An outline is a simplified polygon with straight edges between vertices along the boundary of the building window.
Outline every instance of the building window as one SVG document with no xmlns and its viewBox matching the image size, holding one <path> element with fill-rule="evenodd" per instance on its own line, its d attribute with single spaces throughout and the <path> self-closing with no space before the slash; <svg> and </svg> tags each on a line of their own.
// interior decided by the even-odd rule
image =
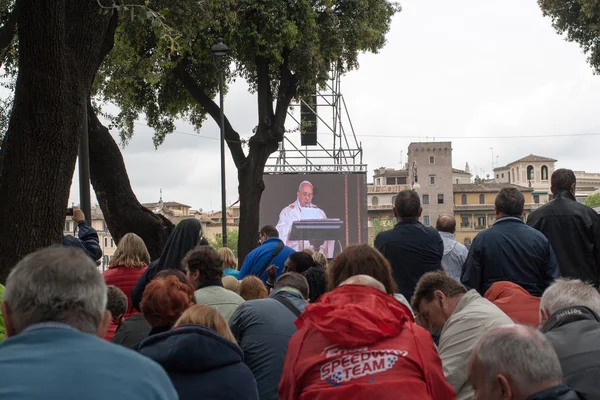
<svg viewBox="0 0 600 400">
<path fill-rule="evenodd" d="M 444 194 L 438 194 L 438 204 L 444 204 Z"/>
<path fill-rule="evenodd" d="M 479 204 L 485 204 L 485 196 L 484 194 L 480 194 L 479 199 Z"/>
<path fill-rule="evenodd" d="M 397 184 L 407 184 L 407 177 L 398 177 L 397 180 Z"/>
<path fill-rule="evenodd" d="M 459 184 L 459 179 L 456 179 L 456 184 Z"/>
<path fill-rule="evenodd" d="M 503 174 L 502 172 L 501 177 L 504 178 L 504 173 Z"/>
<path fill-rule="evenodd" d="M 499 174 L 497 174 L 496 177 L 498 180 L 500 178 Z"/>
<path fill-rule="evenodd" d="M 375 196 L 373 197 L 372 198 L 372 204 L 373 206 L 377 206 L 379 204 L 378 199 L 378 198 L 379 197 Z"/>
<path fill-rule="evenodd" d="M 111 244 L 110 245 L 111 248 L 114 247 L 114 242 L 112 238 L 110 240 Z"/>
<path fill-rule="evenodd" d="M 104 239 L 104 247 L 108 247 L 108 239 L 106 236 Z"/>
<path fill-rule="evenodd" d="M 426 226 L 430 226 L 430 217 L 427 215 L 426 214 L 423 218 L 423 224 Z"/>
<path fill-rule="evenodd" d="M 547 181 L 548 179 L 548 167 L 544 165 L 544 166 L 541 167 L 541 180 L 543 181 Z"/>
<path fill-rule="evenodd" d="M 461 199 L 461 203 L 462 205 L 466 205 L 467 203 L 467 196 L 466 194 L 462 194 Z"/>
<path fill-rule="evenodd" d="M 534 194 L 533 197 L 533 199 L 535 204 L 539 204 L 540 202 L 540 198 L 538 194 Z"/>
<path fill-rule="evenodd" d="M 396 182 L 395 178 L 386 178 L 386 184 L 389 185 L 395 185 L 396 183 Z"/>
<path fill-rule="evenodd" d="M 424 205 L 428 205 L 429 203 L 429 195 L 425 194 L 423 194 L 423 203 Z"/>
<path fill-rule="evenodd" d="M 430 183 L 431 185 L 435 185 L 435 176 L 430 176 Z"/>
<path fill-rule="evenodd" d="M 512 172 L 512 181 L 515 182 L 516 182 L 515 175 L 515 171 L 513 167 Z"/>
<path fill-rule="evenodd" d="M 65 231 L 70 231 L 70 224 L 67 220 L 65 223 Z"/>
<path fill-rule="evenodd" d="M 393 196 L 392 199 L 392 205 L 395 205 L 396 196 Z"/>
<path fill-rule="evenodd" d="M 517 180 L 515 181 L 520 182 L 521 179 L 519 178 L 521 178 L 520 173 L 520 169 L 521 168 L 517 167 Z"/>
<path fill-rule="evenodd" d="M 466 228 L 470 226 L 469 222 L 469 218 L 465 216 L 462 216 L 461 221 L 461 227 Z"/>
<path fill-rule="evenodd" d="M 481 227 L 485 227 L 486 225 L 486 217 L 484 216 L 480 217 L 478 217 L 478 226 Z"/>
<path fill-rule="evenodd" d="M 527 168 L 527 180 L 530 181 L 535 181 L 534 167 L 530 165 Z"/>
<path fill-rule="evenodd" d="M 430 156 L 429 159 L 429 164 L 434 164 L 435 162 L 435 158 L 434 156 Z"/>
</svg>

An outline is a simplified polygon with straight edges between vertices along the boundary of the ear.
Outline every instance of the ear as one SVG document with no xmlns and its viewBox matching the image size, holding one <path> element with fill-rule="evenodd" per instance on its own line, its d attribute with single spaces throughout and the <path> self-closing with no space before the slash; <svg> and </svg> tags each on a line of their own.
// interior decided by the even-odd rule
<svg viewBox="0 0 600 400">
<path fill-rule="evenodd" d="M 398 221 L 399 219 L 397 212 L 395 207 L 393 207 L 393 214 L 396 220 Z"/>
<path fill-rule="evenodd" d="M 550 318 L 550 314 L 546 309 L 540 308 L 540 326 L 541 326 Z"/>
<path fill-rule="evenodd" d="M 442 301 L 446 300 L 446 297 L 444 293 L 439 290 L 435 290 L 434 293 L 434 300 L 439 301 L 437 300 L 442 300 Z"/>
<path fill-rule="evenodd" d="M 524 208 L 523 208 L 520 213 L 520 216 L 522 216 L 524 212 Z"/>
<path fill-rule="evenodd" d="M 574 196 L 576 192 L 576 183 L 573 183 L 570 189 L 570 191 Z"/>
<path fill-rule="evenodd" d="M 108 330 L 112 320 L 112 316 L 110 312 L 111 311 L 105 310 L 103 316 L 103 318 L 96 334 L 99 338 L 103 339 L 105 336 Z"/>
<path fill-rule="evenodd" d="M 500 213 L 497 207 L 495 205 L 494 208 L 496 216 L 500 214 Z"/>
<path fill-rule="evenodd" d="M 502 374 L 498 374 L 495 379 L 500 389 L 501 395 L 502 393 L 502 398 L 509 399 L 513 398 L 512 390 L 509 383 L 507 378 L 503 375 Z"/>
<path fill-rule="evenodd" d="M 11 337 L 16 335 L 17 333 L 12 320 L 12 313 L 11 313 L 9 305 L 4 300 L 1 305 L 2 315 L 4 319 L 5 331 L 6 337 Z"/>
<path fill-rule="evenodd" d="M 420 218 L 422 214 L 423 210 L 423 209 L 424 208 L 420 207 L 418 215 L 418 218 Z"/>
</svg>

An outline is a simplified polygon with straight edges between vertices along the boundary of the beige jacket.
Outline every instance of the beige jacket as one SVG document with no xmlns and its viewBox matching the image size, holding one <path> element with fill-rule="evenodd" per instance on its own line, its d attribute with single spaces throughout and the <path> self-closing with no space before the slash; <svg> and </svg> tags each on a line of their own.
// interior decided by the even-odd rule
<svg viewBox="0 0 600 400">
<path fill-rule="evenodd" d="M 457 394 L 456 400 L 466 400 L 474 398 L 474 392 L 467 380 L 467 367 L 470 354 L 478 340 L 483 334 L 491 329 L 503 325 L 514 323 L 511 319 L 492 303 L 480 296 L 476 290 L 470 290 L 462 297 L 454 311 L 443 327 L 440 338 L 439 347 L 439 354 L 442 361 L 444 375 L 449 384 L 453 386 Z"/>
<path fill-rule="evenodd" d="M 240 305 L 244 302 L 244 299 L 234 292 L 219 286 L 208 286 L 195 291 L 195 296 L 197 304 L 211 306 L 219 311 L 227 322 Z"/>
</svg>

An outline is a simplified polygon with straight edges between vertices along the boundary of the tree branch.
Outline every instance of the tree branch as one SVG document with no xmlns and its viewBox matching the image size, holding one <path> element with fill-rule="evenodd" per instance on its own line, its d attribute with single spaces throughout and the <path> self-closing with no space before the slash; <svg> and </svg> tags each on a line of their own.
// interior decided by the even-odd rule
<svg viewBox="0 0 600 400">
<path fill-rule="evenodd" d="M 173 71 L 180 80 L 188 92 L 212 118 L 220 128 L 220 107 L 205 93 L 203 89 L 199 87 L 195 81 L 186 70 L 187 60 L 182 60 Z M 234 130 L 226 116 L 224 117 L 225 126 L 224 133 L 226 142 L 229 148 L 236 166 L 239 170 L 241 168 L 246 159 L 245 155 L 242 148 L 240 135 Z"/>
<path fill-rule="evenodd" d="M 280 126 L 284 126 L 287 115 L 288 108 L 292 100 L 297 95 L 298 82 L 296 76 L 289 70 L 289 52 L 286 47 L 283 51 L 284 62 L 280 67 L 280 81 L 277 101 L 276 105 L 275 118 L 276 124 Z M 282 137 L 277 140 L 283 140 L 283 132 L 281 132 Z"/>
<path fill-rule="evenodd" d="M 7 52 L 16 34 L 16 26 L 17 18 L 15 10 L 17 5 L 15 5 L 9 15 L 8 18 L 4 24 L 0 29 L 0 65 L 3 63 Z"/>
<path fill-rule="evenodd" d="M 258 104 L 259 124 L 263 124 L 270 128 L 265 131 L 270 133 L 270 137 L 264 138 L 259 138 L 260 141 L 266 141 L 273 138 L 272 128 L 274 121 L 273 104 L 272 106 L 273 99 L 271 91 L 271 81 L 269 71 L 269 65 L 266 59 L 262 56 L 256 56 L 255 59 L 257 71 L 257 90 Z M 261 132 L 260 128 L 257 133 Z"/>
</svg>

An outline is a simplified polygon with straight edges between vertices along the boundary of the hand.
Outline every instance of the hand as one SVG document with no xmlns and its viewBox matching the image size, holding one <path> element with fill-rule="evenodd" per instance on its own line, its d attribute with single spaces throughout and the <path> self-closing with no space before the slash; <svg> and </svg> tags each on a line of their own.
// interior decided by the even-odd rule
<svg viewBox="0 0 600 400">
<path fill-rule="evenodd" d="M 273 283 L 274 284 L 276 279 L 277 273 L 277 267 L 276 265 L 272 265 L 267 268 L 267 273 L 268 281 Z"/>
<path fill-rule="evenodd" d="M 81 209 L 74 207 L 73 209 L 73 213 L 72 220 L 78 223 L 85 220 L 85 216 Z"/>
</svg>

